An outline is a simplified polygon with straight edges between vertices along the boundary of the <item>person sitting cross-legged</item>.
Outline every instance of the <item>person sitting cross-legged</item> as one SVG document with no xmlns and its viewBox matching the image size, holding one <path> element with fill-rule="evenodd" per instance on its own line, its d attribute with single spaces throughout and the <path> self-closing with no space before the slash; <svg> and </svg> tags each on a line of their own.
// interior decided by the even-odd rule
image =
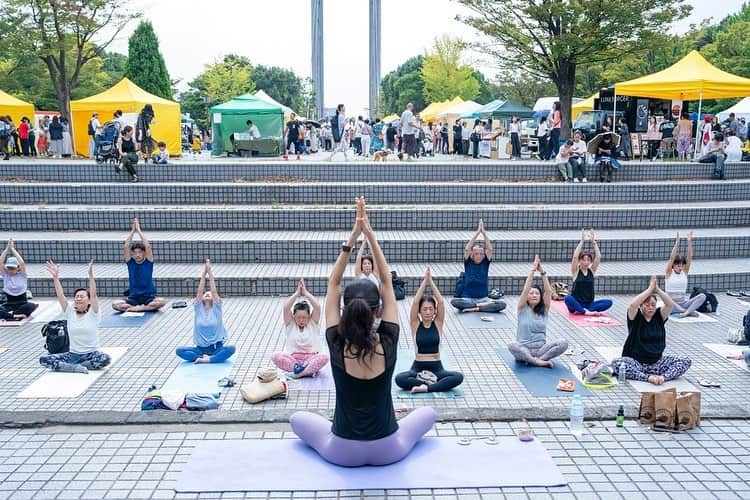
<svg viewBox="0 0 750 500">
<path fill-rule="evenodd" d="M 508 349 L 516 360 L 530 365 L 554 368 L 552 359 L 561 355 L 568 349 L 568 341 L 560 339 L 548 342 L 546 334 L 547 321 L 552 299 L 552 288 L 538 256 L 536 256 L 533 266 L 527 278 L 518 303 L 518 323 L 516 341 L 508 344 Z M 543 288 L 532 284 L 537 271 L 542 276 Z"/>
<path fill-rule="evenodd" d="M 659 288 L 656 276 L 652 276 L 649 287 L 636 297 L 629 306 L 627 323 L 628 335 L 624 345 L 621 357 L 612 361 L 610 365 L 614 374 L 619 375 L 619 370 L 624 369 L 626 378 L 658 385 L 677 378 L 687 372 L 691 365 L 690 358 L 663 354 L 666 347 L 666 332 L 665 325 L 674 306 L 671 297 Z M 665 305 L 657 307 L 657 294 Z"/>
<path fill-rule="evenodd" d="M 502 300 L 493 300 L 488 297 L 489 293 L 488 278 L 489 268 L 493 255 L 493 249 L 491 241 L 485 231 L 483 220 L 480 219 L 477 230 L 464 248 L 464 269 L 463 288 L 459 296 L 452 299 L 451 305 L 462 312 L 502 312 L 507 304 Z M 484 238 L 485 249 L 476 241 L 480 235 Z"/>
<path fill-rule="evenodd" d="M 222 321 L 223 309 L 223 302 L 218 292 L 210 261 L 206 259 L 204 268 L 201 275 L 196 296 L 194 300 L 194 327 L 193 340 L 196 347 L 179 347 L 175 350 L 177 356 L 189 362 L 202 363 L 221 363 L 230 358 L 237 351 L 233 345 L 224 345 L 227 340 L 227 333 Z M 206 277 L 208 278 L 210 290 L 205 292 Z"/>
<path fill-rule="evenodd" d="M 445 304 L 442 295 L 433 280 L 428 266 L 421 284 L 412 302 L 410 313 L 410 323 L 413 339 L 416 349 L 415 359 L 410 370 L 397 374 L 394 380 L 398 386 L 413 393 L 432 392 L 443 392 L 448 391 L 461 384 L 463 380 L 463 373 L 445 370 L 441 362 L 439 350 L 445 315 Z M 424 295 L 428 284 L 435 296 Z M 425 372 L 431 373 L 434 378 L 429 375 L 425 376 Z"/>
<path fill-rule="evenodd" d="M 65 316 L 69 338 L 69 352 L 44 355 L 40 357 L 40 364 L 54 371 L 86 374 L 90 370 L 98 370 L 110 364 L 111 360 L 109 355 L 100 351 L 98 334 L 97 330 L 100 317 L 100 312 L 93 270 L 93 261 L 89 263 L 88 269 L 89 287 L 76 289 L 73 296 L 74 300 L 69 304 L 65 296 L 59 277 L 59 266 L 48 260 L 46 266 L 53 279 L 56 297 Z"/>
<path fill-rule="evenodd" d="M 113 309 L 123 312 L 141 312 L 158 310 L 167 303 L 164 299 L 156 296 L 156 287 L 153 280 L 154 257 L 152 247 L 142 232 L 138 219 L 134 218 L 132 228 L 125 242 L 123 252 L 124 258 L 127 265 L 129 278 L 129 294 L 127 300 L 115 300 L 112 305 Z M 136 233 L 140 236 L 140 241 L 132 242 L 133 238 Z"/>
<path fill-rule="evenodd" d="M 38 304 L 29 302 L 27 297 L 28 281 L 25 262 L 15 247 L 14 241 L 11 237 L 7 242 L 6 247 L 0 255 L 0 275 L 3 280 L 3 287 L 0 296 L 0 320 L 13 321 L 20 321 L 30 316 L 37 308 Z"/>
<path fill-rule="evenodd" d="M 283 352 L 273 353 L 272 360 L 275 365 L 289 374 L 293 378 L 300 378 L 314 375 L 328 363 L 329 357 L 323 351 L 319 330 L 319 325 L 321 313 L 321 306 L 315 298 L 306 288 L 304 280 L 300 279 L 297 289 L 284 305 L 283 314 L 285 339 Z"/>
<path fill-rule="evenodd" d="M 593 229 L 589 233 L 594 252 L 594 256 L 589 252 L 584 252 L 583 248 L 586 237 L 584 229 L 581 233 L 581 239 L 573 254 L 571 265 L 571 272 L 573 280 L 571 292 L 564 300 L 568 310 L 573 314 L 580 314 L 594 316 L 600 316 L 605 311 L 612 307 L 612 301 L 608 299 L 595 300 L 595 276 L 601 261 L 601 255 Z"/>
</svg>

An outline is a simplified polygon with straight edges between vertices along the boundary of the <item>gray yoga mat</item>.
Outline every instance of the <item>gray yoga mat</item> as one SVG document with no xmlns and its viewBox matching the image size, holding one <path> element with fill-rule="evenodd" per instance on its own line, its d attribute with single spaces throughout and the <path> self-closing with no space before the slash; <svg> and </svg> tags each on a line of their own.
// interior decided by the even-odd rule
<svg viewBox="0 0 750 500">
<path fill-rule="evenodd" d="M 313 450 L 297 439 L 208 440 L 199 442 L 179 476 L 175 488 L 178 493 L 212 493 L 258 491 L 308 491 L 331 490 L 522 487 L 549 487 L 567 485 L 565 479 L 545 448 L 538 440 L 524 443 L 513 437 L 498 437 L 495 445 L 486 444 L 483 440 L 476 440 L 467 445 L 458 444 L 459 437 L 431 437 L 422 439 L 407 457 L 397 463 L 385 466 L 341 467 L 328 463 Z"/>
<path fill-rule="evenodd" d="M 461 313 L 456 311 L 454 315 L 456 321 L 462 324 L 465 329 L 488 329 L 513 328 L 514 325 L 509 316 L 507 310 L 500 313 L 487 313 L 479 312 Z"/>
</svg>

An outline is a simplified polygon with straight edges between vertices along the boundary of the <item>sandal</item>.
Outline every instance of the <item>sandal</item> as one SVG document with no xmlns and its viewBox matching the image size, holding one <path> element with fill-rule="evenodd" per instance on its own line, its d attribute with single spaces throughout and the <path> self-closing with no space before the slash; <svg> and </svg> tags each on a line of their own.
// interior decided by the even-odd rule
<svg viewBox="0 0 750 500">
<path fill-rule="evenodd" d="M 706 379 L 698 378 L 696 381 L 700 386 L 708 388 L 719 388 L 722 386 L 717 382 L 711 381 Z"/>
<path fill-rule="evenodd" d="M 742 296 L 741 292 L 732 290 L 728 290 L 726 293 L 726 295 L 733 297 L 740 297 Z"/>
<path fill-rule="evenodd" d="M 218 386 L 220 387 L 224 387 L 228 388 L 233 387 L 237 384 L 236 383 L 233 379 L 226 377 L 224 377 L 218 381 Z"/>
</svg>

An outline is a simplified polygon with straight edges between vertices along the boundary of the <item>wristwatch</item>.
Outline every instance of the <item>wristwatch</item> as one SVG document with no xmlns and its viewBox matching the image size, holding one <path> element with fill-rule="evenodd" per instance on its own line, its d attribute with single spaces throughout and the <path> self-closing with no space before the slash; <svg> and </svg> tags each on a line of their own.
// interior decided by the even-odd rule
<svg viewBox="0 0 750 500">
<path fill-rule="evenodd" d="M 347 252 L 351 252 L 352 248 L 352 247 L 345 244 L 342 244 L 341 247 L 342 251 Z"/>
<path fill-rule="evenodd" d="M 540 275 L 545 276 L 547 274 L 546 271 L 542 271 L 540 274 Z"/>
</svg>

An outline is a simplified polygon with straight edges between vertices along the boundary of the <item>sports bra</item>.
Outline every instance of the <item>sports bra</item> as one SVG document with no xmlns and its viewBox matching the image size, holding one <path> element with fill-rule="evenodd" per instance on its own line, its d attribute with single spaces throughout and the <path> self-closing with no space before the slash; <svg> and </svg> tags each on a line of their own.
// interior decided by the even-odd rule
<svg viewBox="0 0 750 500">
<path fill-rule="evenodd" d="M 417 354 L 435 354 L 439 353 L 440 336 L 439 331 L 434 321 L 429 328 L 425 328 L 421 321 L 419 325 L 415 337 L 417 349 Z"/>
</svg>

